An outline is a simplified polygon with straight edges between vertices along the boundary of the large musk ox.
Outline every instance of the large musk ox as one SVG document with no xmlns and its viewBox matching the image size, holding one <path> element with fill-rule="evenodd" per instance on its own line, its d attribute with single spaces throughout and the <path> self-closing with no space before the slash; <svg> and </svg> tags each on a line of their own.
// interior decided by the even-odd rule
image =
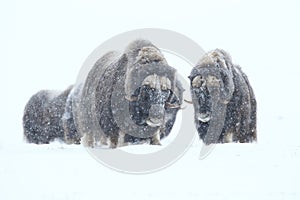
<svg viewBox="0 0 300 200">
<path fill-rule="evenodd" d="M 150 42 L 145 40 L 136 40 L 128 45 L 123 53 L 113 52 L 109 52 L 100 58 L 89 72 L 84 82 L 80 84 L 73 86 L 62 92 L 56 94 L 50 91 L 41 91 L 36 94 L 30 99 L 25 108 L 23 119 L 24 135 L 27 141 L 31 143 L 41 144 L 48 143 L 56 139 L 60 139 L 69 144 L 78 144 L 83 141 L 84 144 L 90 147 L 94 147 L 100 145 L 107 145 L 111 148 L 138 143 L 160 144 L 160 140 L 169 134 L 175 121 L 176 115 L 182 103 L 182 97 L 183 89 L 180 82 L 177 79 L 176 70 L 168 65 L 160 50 Z"/>
<path fill-rule="evenodd" d="M 216 49 L 205 54 L 200 60 L 197 65 L 193 68 L 189 77 L 190 78 L 192 99 L 194 110 L 195 123 L 199 136 L 205 144 L 227 143 L 231 142 L 246 143 L 256 141 L 256 100 L 248 79 L 239 66 L 233 64 L 230 55 L 226 52 L 224 50 Z"/>
</svg>

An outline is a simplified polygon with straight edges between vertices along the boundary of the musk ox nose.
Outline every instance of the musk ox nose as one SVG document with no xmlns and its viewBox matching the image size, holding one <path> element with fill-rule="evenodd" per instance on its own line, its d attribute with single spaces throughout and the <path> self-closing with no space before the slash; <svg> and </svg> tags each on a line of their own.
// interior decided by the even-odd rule
<svg viewBox="0 0 300 200">
<path fill-rule="evenodd" d="M 149 117 L 147 121 L 147 124 L 150 126 L 156 127 L 157 126 L 161 126 L 159 125 L 163 124 L 164 114 L 164 106 L 159 104 L 154 104 L 156 105 L 152 105 L 149 110 Z"/>
</svg>

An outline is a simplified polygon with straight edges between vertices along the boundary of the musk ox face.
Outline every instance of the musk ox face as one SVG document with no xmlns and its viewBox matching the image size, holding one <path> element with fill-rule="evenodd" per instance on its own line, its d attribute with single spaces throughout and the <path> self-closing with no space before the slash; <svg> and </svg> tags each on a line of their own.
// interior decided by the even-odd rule
<svg viewBox="0 0 300 200">
<path fill-rule="evenodd" d="M 256 140 L 256 102 L 254 94 L 247 77 L 241 70 L 239 66 L 233 65 L 229 54 L 222 50 L 217 49 L 204 55 L 197 65 L 192 71 L 190 76 L 192 100 L 194 108 L 194 115 L 196 127 L 200 137 L 206 144 L 230 142 L 250 142 Z"/>
<path fill-rule="evenodd" d="M 176 105 L 171 103 L 173 93 L 171 89 L 171 82 L 168 78 L 164 77 L 160 77 L 155 74 L 154 75 L 150 75 L 143 80 L 142 86 L 137 89 L 132 97 L 133 101 L 130 102 L 130 112 L 132 120 L 137 124 L 146 126 L 147 125 L 154 127 L 161 126 L 164 124 L 165 114 L 165 109 L 173 106 L 175 109 Z M 180 107 L 179 103 L 177 106 Z"/>
</svg>

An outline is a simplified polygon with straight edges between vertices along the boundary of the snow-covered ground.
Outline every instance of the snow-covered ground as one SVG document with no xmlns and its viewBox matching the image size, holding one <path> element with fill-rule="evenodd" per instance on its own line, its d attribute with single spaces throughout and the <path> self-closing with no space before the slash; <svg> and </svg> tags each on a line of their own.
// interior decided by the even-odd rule
<svg viewBox="0 0 300 200">
<path fill-rule="evenodd" d="M 300 199 L 300 133 L 298 124 L 300 111 L 299 78 L 300 67 L 298 62 L 300 41 L 299 12 L 300 4 L 296 1 L 259 1 L 219 0 L 177 4 L 173 2 L 152 0 L 149 5 L 136 1 L 132 1 L 134 6 L 128 5 L 127 1 L 118 2 L 112 1 L 103 2 L 89 1 L 50 1 L 46 2 L 31 0 L 0 2 L 1 42 L 0 52 L 1 80 L 0 87 L 1 91 L 0 106 L 1 110 L 0 153 L 0 200 L 20 199 L 37 200 L 44 199 L 48 200 L 107 199 L 196 199 L 215 200 L 232 199 L 293 200 Z M 258 101 L 258 144 L 234 144 L 218 145 L 206 159 L 198 160 L 201 144 L 197 139 L 182 158 L 169 167 L 155 173 L 140 175 L 124 174 L 110 169 L 97 162 L 82 146 L 64 145 L 57 142 L 50 145 L 37 145 L 25 144 L 22 139 L 22 116 L 24 107 L 31 95 L 41 89 L 64 89 L 74 82 L 81 65 L 90 53 L 100 44 L 115 35 L 129 30 L 147 27 L 165 28 L 179 32 L 191 38 L 205 49 L 222 48 L 230 52 L 235 63 L 239 63 L 248 76 L 253 87 Z"/>
<path fill-rule="evenodd" d="M 103 166 L 91 157 L 82 146 L 67 146 L 56 143 L 49 146 L 23 145 L 11 146 L 0 150 L 1 172 L 1 199 L 101 199 L 203 199 L 287 199 L 299 199 L 299 188 L 300 146 L 283 144 L 261 144 L 237 145 L 231 144 L 218 146 L 205 160 L 198 160 L 200 145 L 195 144 L 190 149 L 181 159 L 171 166 L 161 171 L 152 174 L 142 175 L 134 175 L 119 173 Z"/>
</svg>

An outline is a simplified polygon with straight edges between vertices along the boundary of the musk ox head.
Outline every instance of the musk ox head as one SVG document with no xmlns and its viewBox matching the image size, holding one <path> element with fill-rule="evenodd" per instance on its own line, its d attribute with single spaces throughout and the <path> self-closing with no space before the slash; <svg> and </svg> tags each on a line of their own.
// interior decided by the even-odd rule
<svg viewBox="0 0 300 200">
<path fill-rule="evenodd" d="M 147 125 L 153 127 L 159 127 L 164 125 L 166 117 L 166 110 L 171 108 L 179 110 L 182 100 L 182 94 L 183 90 L 177 80 L 176 75 L 176 70 L 168 65 L 160 50 L 148 41 L 142 40 L 137 40 L 130 44 L 126 50 L 126 53 L 128 57 L 128 65 L 125 82 L 125 89 L 126 97 L 130 102 L 130 113 L 134 122 L 139 125 Z"/>
<path fill-rule="evenodd" d="M 193 69 L 190 76 L 189 75 L 190 80 L 192 99 L 194 108 L 195 124 L 200 137 L 206 144 L 230 142 L 250 142 L 256 139 L 256 100 L 252 89 L 246 76 L 239 67 L 232 64 L 231 57 L 223 50 L 217 49 L 204 55 L 197 65 Z"/>
</svg>

